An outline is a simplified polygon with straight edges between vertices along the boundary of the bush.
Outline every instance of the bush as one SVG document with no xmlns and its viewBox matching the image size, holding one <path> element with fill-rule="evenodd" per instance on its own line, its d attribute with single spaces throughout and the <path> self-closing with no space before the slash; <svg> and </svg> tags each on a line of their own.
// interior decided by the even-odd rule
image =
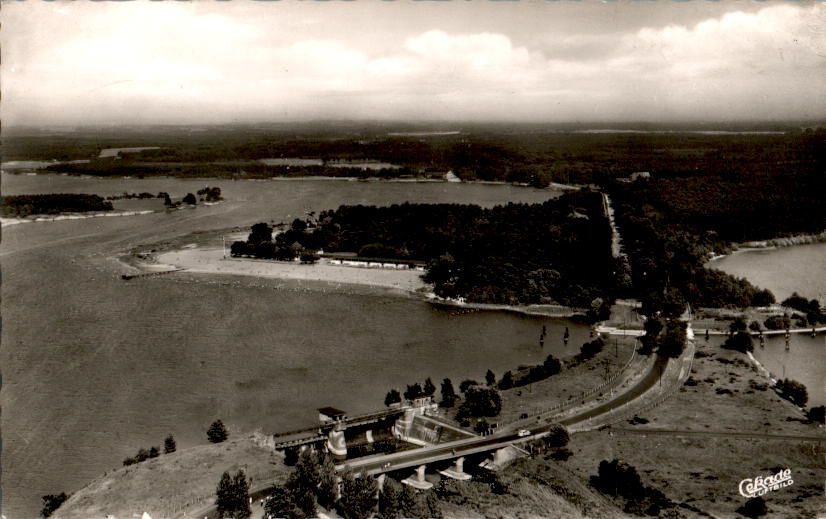
<svg viewBox="0 0 826 519">
<path fill-rule="evenodd" d="M 808 396 L 807 391 L 804 385 L 796 381 L 787 378 L 777 382 L 776 387 L 782 397 L 790 401 L 800 407 L 804 407 L 808 401 Z"/>
<path fill-rule="evenodd" d="M 807 417 L 811 420 L 817 422 L 822 423 L 826 422 L 826 407 L 822 406 L 819 406 L 812 408 L 807 411 Z"/>
<path fill-rule="evenodd" d="M 749 351 L 753 351 L 753 345 L 751 337 L 748 333 L 741 331 L 726 339 L 726 340 L 722 345 L 723 348 L 735 350 L 744 353 Z"/>
<path fill-rule="evenodd" d="M 788 316 L 773 315 L 766 319 L 763 324 L 767 329 L 772 330 L 776 330 L 789 329 L 791 322 Z"/>
<path fill-rule="evenodd" d="M 753 519 L 760 517 L 768 513 L 768 509 L 764 499 L 761 497 L 756 497 L 748 500 L 744 505 L 737 509 L 737 513 Z"/>
<path fill-rule="evenodd" d="M 50 517 L 69 497 L 66 493 L 62 492 L 59 494 L 42 496 L 43 503 L 43 507 L 41 511 L 41 515 L 44 519 Z"/>
</svg>

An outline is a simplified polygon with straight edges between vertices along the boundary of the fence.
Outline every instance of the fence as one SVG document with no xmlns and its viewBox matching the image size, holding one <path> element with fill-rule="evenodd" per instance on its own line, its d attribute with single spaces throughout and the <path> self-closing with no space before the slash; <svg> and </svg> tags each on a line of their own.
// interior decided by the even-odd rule
<svg viewBox="0 0 826 519">
<path fill-rule="evenodd" d="M 604 426 L 611 425 L 624 421 L 631 413 L 636 414 L 648 411 L 660 405 L 680 389 L 683 385 L 686 379 L 690 376 L 696 349 L 694 342 L 689 342 L 685 359 L 681 358 L 679 362 L 674 362 L 670 363 L 666 370 L 672 368 L 676 370 L 682 369 L 685 360 L 689 360 L 685 370 L 682 374 L 678 370 L 676 381 L 646 404 L 639 405 L 639 400 L 632 401 L 622 405 L 610 412 L 609 416 L 614 416 L 606 421 L 605 416 L 592 419 L 574 428 L 578 432 L 583 432 Z M 603 423 L 596 423 L 596 419 Z"/>
<path fill-rule="evenodd" d="M 541 420 L 549 418 L 568 410 L 585 404 L 588 397 L 602 392 L 610 386 L 622 375 L 627 371 L 637 357 L 636 347 L 634 348 L 628 361 L 624 364 L 622 368 L 615 373 L 600 385 L 586 391 L 577 396 L 572 396 L 568 401 L 562 402 L 541 412 L 541 413 L 525 419 L 517 419 L 507 423 L 513 425 L 520 423 L 532 423 L 537 420 Z"/>
</svg>

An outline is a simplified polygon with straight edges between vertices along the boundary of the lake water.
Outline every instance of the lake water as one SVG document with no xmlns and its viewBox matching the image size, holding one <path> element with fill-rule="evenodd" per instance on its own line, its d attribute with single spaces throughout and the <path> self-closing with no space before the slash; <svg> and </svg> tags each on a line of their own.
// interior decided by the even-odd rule
<svg viewBox="0 0 826 519">
<path fill-rule="evenodd" d="M 774 293 L 777 300 L 781 301 L 796 292 L 810 299 L 826 300 L 826 242 L 770 249 L 741 252 L 712 261 L 708 266 L 748 280 L 759 287 L 768 289 Z M 782 336 L 766 339 L 765 347 L 761 348 L 756 340 L 754 355 L 775 377 L 788 377 L 805 384 L 808 390 L 810 406 L 826 405 L 826 338 L 822 334 L 812 339 L 808 334 L 794 334 L 791 339 L 789 352 L 785 348 L 785 340 Z"/>
<path fill-rule="evenodd" d="M 284 221 L 343 204 L 385 204 L 407 202 L 473 202 L 486 206 L 510 201 L 541 202 L 559 193 L 513 186 L 445 183 L 367 183 L 332 180 L 111 179 L 50 175 L 2 175 L 3 194 L 92 193 L 103 195 L 165 191 L 175 198 L 209 185 L 219 185 L 228 201 L 214 206 L 137 216 L 35 223 L 4 228 L 0 252 L 3 267 L 1 364 L 3 369 L 2 406 L 3 513 L 10 519 L 36 517 L 44 494 L 74 491 L 142 448 L 160 444 L 168 433 L 174 434 L 180 448 L 205 443 L 205 430 L 214 419 L 221 418 L 234 434 L 287 429 L 314 423 L 316 407 L 331 405 L 354 413 L 379 408 L 388 389 L 432 377 L 437 386 L 442 377 L 481 379 L 488 368 L 499 374 L 518 365 L 540 362 L 550 351 L 560 357 L 572 356 L 587 337 L 587 330 L 570 322 L 500 313 L 459 313 L 436 309 L 419 300 L 365 290 L 340 293 L 297 282 L 263 281 L 247 278 L 201 278 L 183 275 L 123 282 L 115 256 L 121 251 L 193 232 L 249 225 L 258 221 Z M 811 298 L 823 293 L 822 245 L 736 255 L 717 262 L 714 266 L 748 278 L 783 297 L 795 289 Z M 807 383 L 812 403 L 822 402 L 825 356 L 823 336 L 795 335 L 787 353 L 782 338 L 769 340 L 763 349 L 757 344 L 755 354 L 772 372 Z M 544 351 L 537 342 L 543 323 L 549 329 Z M 566 352 L 561 340 L 565 325 L 573 335 Z"/>
<path fill-rule="evenodd" d="M 249 225 L 261 220 L 287 220 L 343 204 L 384 204 L 405 202 L 475 202 L 486 206 L 511 201 L 540 202 L 559 193 L 511 186 L 435 183 L 367 183 L 340 181 L 249 181 L 158 179 L 106 179 L 52 175 L 2 175 L 4 194 L 47 193 L 94 193 L 104 196 L 130 192 L 167 192 L 176 198 L 210 184 L 220 186 L 227 201 L 218 205 L 136 216 L 35 223 L 4 228 L 0 254 L 3 266 L 2 305 L 3 322 L 0 361 L 3 370 L 2 405 L 3 514 L 10 519 L 36 517 L 44 494 L 74 491 L 142 448 L 157 445 L 171 432 L 181 448 L 205 442 L 206 427 L 220 417 L 233 434 L 290 429 L 315 423 L 317 407 L 331 405 L 355 413 L 381 408 L 386 390 L 425 380 L 482 378 L 488 368 L 499 374 L 522 364 L 539 363 L 550 351 L 561 358 L 573 355 L 587 338 L 588 330 L 571 322 L 501 313 L 461 313 L 437 309 L 420 300 L 363 289 L 342 293 L 306 283 L 179 275 L 123 282 L 117 252 L 197 231 Z M 537 344 L 543 323 L 549 329 L 544 351 Z M 573 335 L 566 352 L 561 340 L 566 325 Z"/>
<path fill-rule="evenodd" d="M 774 293 L 778 301 L 785 299 L 795 291 L 809 299 L 826 299 L 826 242 L 770 249 L 739 252 L 710 262 L 709 266 L 739 277 L 744 277 L 757 286 L 768 289 Z"/>
</svg>

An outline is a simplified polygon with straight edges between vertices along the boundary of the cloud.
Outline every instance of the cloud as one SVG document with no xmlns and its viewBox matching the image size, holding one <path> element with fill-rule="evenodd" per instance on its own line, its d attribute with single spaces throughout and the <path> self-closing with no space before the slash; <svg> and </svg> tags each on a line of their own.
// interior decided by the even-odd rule
<svg viewBox="0 0 826 519">
<path fill-rule="evenodd" d="M 674 24 L 613 33 L 550 33 L 533 35 L 534 45 L 516 44 L 509 34 L 488 31 L 456 33 L 433 29 L 394 39 L 388 33 L 383 46 L 361 46 L 357 38 L 329 37 L 318 19 L 281 16 L 276 8 L 250 14 L 243 5 L 205 11 L 199 4 L 136 4 L 109 3 L 97 10 L 59 3 L 34 6 L 32 10 L 3 6 L 3 120 L 15 122 L 61 120 L 80 122 L 93 118 L 143 122 L 174 119 L 215 121 L 270 118 L 339 117 L 571 120 L 738 118 L 791 118 L 826 112 L 826 63 L 823 33 L 824 5 L 772 5 L 753 13 L 732 12 L 689 26 Z"/>
</svg>

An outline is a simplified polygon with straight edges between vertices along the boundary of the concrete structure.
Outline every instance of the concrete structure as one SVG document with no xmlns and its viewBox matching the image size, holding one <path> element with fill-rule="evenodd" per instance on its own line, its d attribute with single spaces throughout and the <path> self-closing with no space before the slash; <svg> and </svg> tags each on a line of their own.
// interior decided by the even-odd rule
<svg viewBox="0 0 826 519">
<path fill-rule="evenodd" d="M 425 479 L 425 475 L 426 465 L 418 466 L 414 475 L 401 481 L 403 483 L 420 490 L 427 490 L 433 487 L 433 484 Z"/>
</svg>

